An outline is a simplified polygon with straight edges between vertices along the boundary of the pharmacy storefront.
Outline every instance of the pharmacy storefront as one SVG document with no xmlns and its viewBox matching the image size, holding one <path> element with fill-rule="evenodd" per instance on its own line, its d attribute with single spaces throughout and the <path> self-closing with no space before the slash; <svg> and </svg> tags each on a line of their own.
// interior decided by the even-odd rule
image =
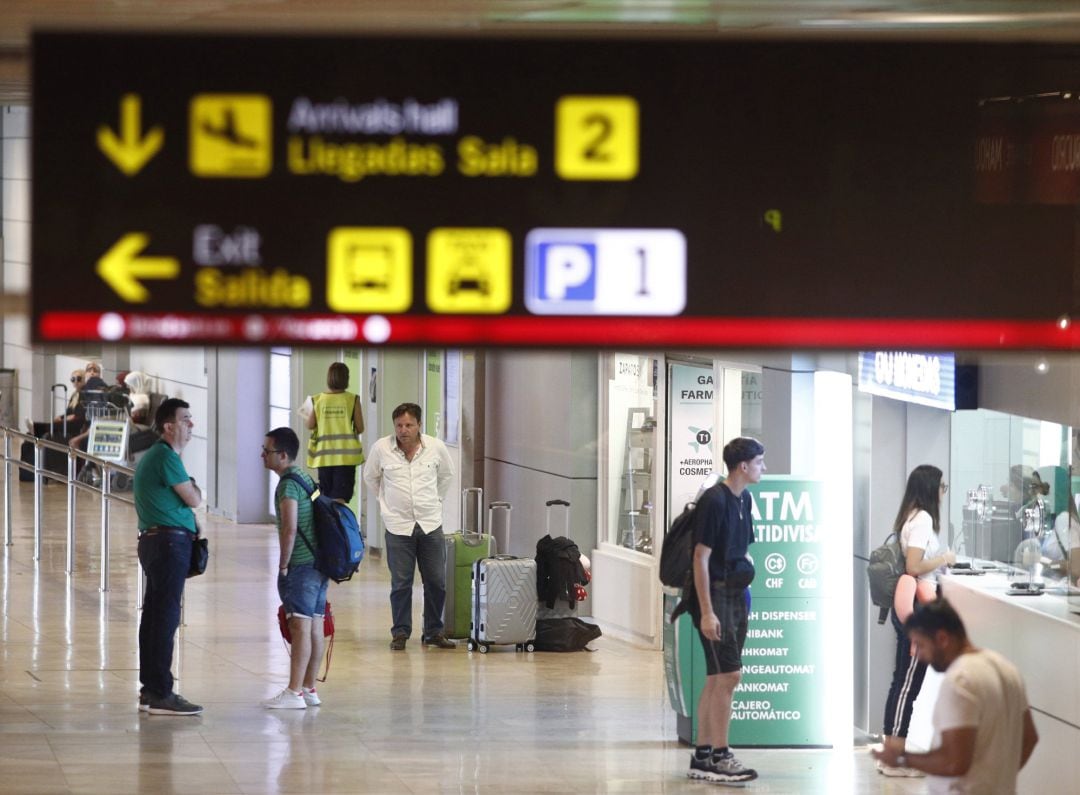
<svg viewBox="0 0 1080 795">
<path fill-rule="evenodd" d="M 805 362 L 793 355 L 756 354 L 751 361 L 627 352 L 605 354 L 600 361 L 600 403 L 601 429 L 599 506 L 601 537 L 594 554 L 593 613 L 613 635 L 666 651 L 671 702 L 680 715 L 680 735 L 692 733 L 697 694 L 703 682 L 703 660 L 696 632 L 687 619 L 673 626 L 665 620 L 676 600 L 664 596 L 656 572 L 665 531 L 713 471 L 721 470 L 723 444 L 737 436 L 753 436 L 765 442 L 768 476 L 752 490 L 755 501 L 753 556 L 756 570 L 742 684 L 735 695 L 732 741 L 745 745 L 829 746 L 851 734 L 852 607 L 852 360 Z"/>
</svg>

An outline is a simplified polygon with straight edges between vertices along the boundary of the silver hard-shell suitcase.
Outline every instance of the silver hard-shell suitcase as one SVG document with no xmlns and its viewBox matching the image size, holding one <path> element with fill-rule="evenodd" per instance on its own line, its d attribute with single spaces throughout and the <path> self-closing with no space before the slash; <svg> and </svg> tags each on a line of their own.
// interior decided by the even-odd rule
<svg viewBox="0 0 1080 795">
<path fill-rule="evenodd" d="M 515 644 L 517 651 L 534 651 L 537 602 L 535 560 L 504 555 L 476 560 L 473 570 L 472 590 L 473 602 L 472 621 L 468 649 L 486 653 L 491 645 Z"/>
</svg>

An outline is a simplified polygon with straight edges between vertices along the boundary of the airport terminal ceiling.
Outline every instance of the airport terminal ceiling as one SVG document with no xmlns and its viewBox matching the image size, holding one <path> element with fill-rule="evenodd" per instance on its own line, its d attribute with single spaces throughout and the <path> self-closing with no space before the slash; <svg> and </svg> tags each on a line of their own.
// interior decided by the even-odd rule
<svg viewBox="0 0 1080 795">
<path fill-rule="evenodd" d="M 0 10 L 0 104 L 29 102 L 29 40 L 32 30 L 53 28 L 211 32 L 337 33 L 351 35 L 391 31 L 462 32 L 494 35 L 502 31 L 556 35 L 632 32 L 642 35 L 742 38 L 844 38 L 848 37 L 1080 42 L 1080 9 L 1052 0 L 1033 0 L 1020 4 L 1006 0 L 362 0 L 140 0 L 2 0 Z"/>
<path fill-rule="evenodd" d="M 34 29 L 55 28 L 213 32 L 335 32 L 348 35 L 395 30 L 489 33 L 523 31 L 561 35 L 634 31 L 652 36 L 747 37 L 844 37 L 959 38 L 975 40 L 1080 42 L 1080 10 L 1049 0 L 1033 0 L 1022 5 L 1004 0 L 621 0 L 317 0 L 145 0 L 136 4 L 119 0 L 4 0 L 0 9 L 0 103 L 27 103 L 30 94 L 29 61 L 30 35 Z"/>
</svg>

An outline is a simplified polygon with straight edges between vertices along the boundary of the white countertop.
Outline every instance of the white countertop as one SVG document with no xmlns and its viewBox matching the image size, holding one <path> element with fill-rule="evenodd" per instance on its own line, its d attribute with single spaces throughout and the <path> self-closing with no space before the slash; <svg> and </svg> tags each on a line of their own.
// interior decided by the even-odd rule
<svg viewBox="0 0 1080 795">
<path fill-rule="evenodd" d="M 1044 616 L 1067 625 L 1080 632 L 1080 593 L 1075 593 L 1070 596 L 1065 593 L 1064 586 L 1056 586 L 1052 583 L 1048 584 L 1046 591 L 1038 595 L 1010 595 L 1006 593 L 1012 582 L 1025 580 L 1020 574 L 1008 574 L 1002 571 L 988 571 L 984 574 L 975 575 L 948 574 L 942 578 L 945 590 L 954 585 L 967 588 L 990 596 L 1015 608 Z"/>
<path fill-rule="evenodd" d="M 1012 581 L 1021 581 L 1020 575 L 995 571 L 980 575 L 948 575 L 942 578 L 942 591 L 959 613 L 975 646 L 994 649 L 1013 662 L 1023 675 L 1033 716 L 1040 739 L 1031 759 L 1020 775 L 1018 791 L 1022 793 L 1075 793 L 1080 776 L 1080 614 L 1080 596 L 1061 593 L 1045 593 L 1035 596 L 1013 596 L 1006 593 Z"/>
</svg>

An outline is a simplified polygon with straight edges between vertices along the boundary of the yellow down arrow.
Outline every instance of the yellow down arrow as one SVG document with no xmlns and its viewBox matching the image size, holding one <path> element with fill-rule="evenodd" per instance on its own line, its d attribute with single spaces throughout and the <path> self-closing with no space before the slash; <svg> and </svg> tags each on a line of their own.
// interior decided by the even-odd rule
<svg viewBox="0 0 1080 795">
<path fill-rule="evenodd" d="M 135 93 L 123 95 L 120 105 L 120 134 L 119 138 L 107 125 L 99 126 L 97 133 L 97 143 L 100 150 L 122 171 L 129 176 L 137 174 L 150 159 L 159 151 L 164 141 L 164 130 L 160 127 L 153 127 L 144 138 L 141 133 L 141 98 Z"/>
<path fill-rule="evenodd" d="M 140 283 L 139 279 L 175 279 L 180 273 L 179 260 L 168 257 L 137 257 L 149 242 L 149 236 L 142 233 L 127 233 L 97 262 L 96 272 L 119 296 L 130 303 L 143 303 L 149 300 L 150 292 Z"/>
</svg>

